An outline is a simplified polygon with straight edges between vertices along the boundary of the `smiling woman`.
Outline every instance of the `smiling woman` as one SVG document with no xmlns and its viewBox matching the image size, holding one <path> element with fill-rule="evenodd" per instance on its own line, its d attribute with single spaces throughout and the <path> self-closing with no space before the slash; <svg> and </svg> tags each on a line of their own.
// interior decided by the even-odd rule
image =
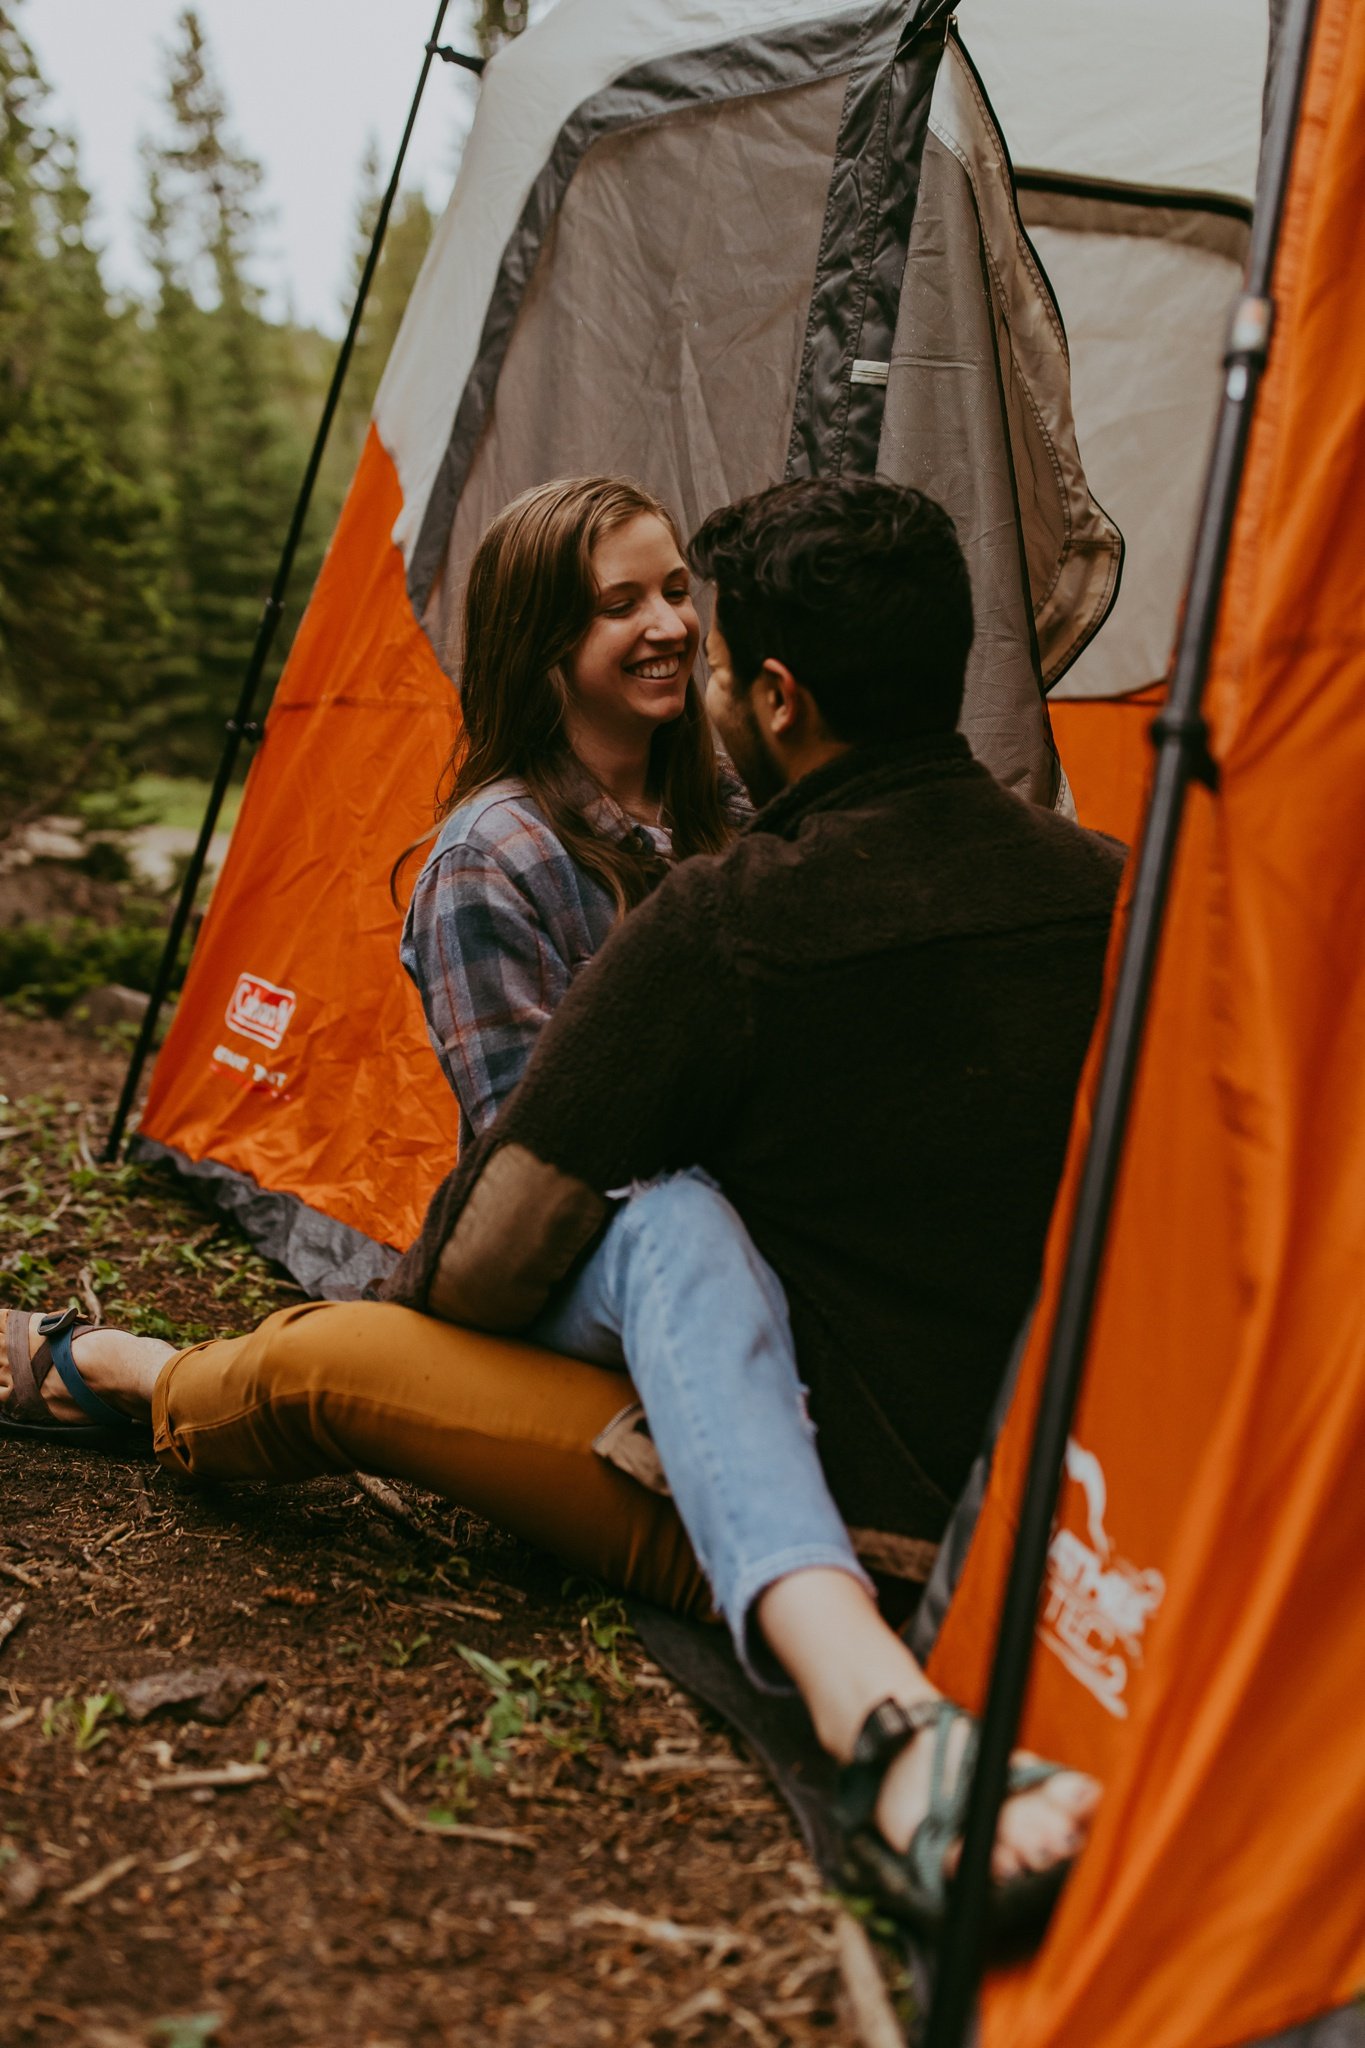
<svg viewBox="0 0 1365 2048">
<path fill-rule="evenodd" d="M 645 898 L 675 859 L 722 848 L 750 810 L 739 781 L 717 755 L 693 671 L 700 631 L 676 524 L 664 504 L 627 478 L 589 477 L 554 481 L 521 495 L 491 523 L 471 562 L 464 604 L 460 736 L 446 773 L 438 836 L 416 883 L 403 934 L 402 959 L 421 994 L 433 1046 L 460 1104 L 462 1139 L 483 1129 L 520 1077 L 540 1028 L 621 915 Z"/>
<path fill-rule="evenodd" d="M 670 525 L 655 512 L 642 511 L 601 536 L 592 552 L 590 564 L 596 588 L 596 606 L 590 625 L 569 659 L 564 720 L 569 747 L 606 793 L 633 817 L 652 826 L 662 823 L 663 795 L 653 745 L 656 734 L 685 713 L 700 630 L 687 568 Z"/>
</svg>

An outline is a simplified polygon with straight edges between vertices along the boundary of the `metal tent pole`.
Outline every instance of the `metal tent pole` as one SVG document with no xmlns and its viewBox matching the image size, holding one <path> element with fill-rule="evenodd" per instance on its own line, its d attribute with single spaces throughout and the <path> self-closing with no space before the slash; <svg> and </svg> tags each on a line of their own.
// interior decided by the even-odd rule
<svg viewBox="0 0 1365 2048">
<path fill-rule="evenodd" d="M 117 1158 L 132 1105 L 175 967 L 214 831 L 242 740 L 260 733 L 252 713 L 261 678 L 283 610 L 284 595 L 379 256 L 407 150 L 432 63 L 435 57 L 476 72 L 483 70 L 483 59 L 460 54 L 438 42 L 449 0 L 440 0 L 388 186 L 382 201 L 346 334 L 339 349 L 326 398 L 269 594 L 265 603 L 234 711 L 226 723 L 225 741 L 197 839 L 171 919 L 147 1008 L 131 1056 L 102 1157 L 107 1164 Z"/>
<path fill-rule="evenodd" d="M 1135 875 L 1132 905 L 1098 1083 L 1092 1130 L 1083 1169 L 996 1646 L 958 1873 L 952 1883 L 923 2048 L 960 2048 L 969 2024 L 982 1965 L 991 1851 L 1027 1687 L 1038 1606 L 1067 1439 L 1083 1373 L 1099 1275 L 1186 792 L 1192 778 L 1217 786 L 1201 707 L 1254 403 L 1268 351 L 1273 311 L 1270 294 L 1317 0 L 1292 0 L 1273 113 L 1266 130 L 1259 201 L 1254 214 L 1246 281 L 1231 322 L 1223 397 L 1195 544 L 1187 603 L 1168 702 L 1153 726 L 1158 759 Z"/>
</svg>

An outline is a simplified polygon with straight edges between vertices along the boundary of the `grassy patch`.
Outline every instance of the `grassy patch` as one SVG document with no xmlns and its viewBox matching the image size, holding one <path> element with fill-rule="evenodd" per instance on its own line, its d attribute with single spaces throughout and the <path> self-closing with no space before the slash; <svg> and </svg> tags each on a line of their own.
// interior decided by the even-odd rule
<svg viewBox="0 0 1365 2048">
<path fill-rule="evenodd" d="M 134 779 L 130 793 L 145 823 L 197 831 L 202 822 L 210 790 L 209 782 L 188 778 L 175 778 L 146 772 Z M 230 831 L 235 822 L 242 796 L 242 786 L 229 785 L 216 827 L 219 832 Z"/>
<path fill-rule="evenodd" d="M 95 1158 L 89 1111 L 57 1090 L 12 1101 L 0 1094 L 0 1296 L 7 1305 L 34 1312 L 76 1306 L 88 1315 L 95 1301 L 110 1324 L 181 1346 L 251 1325 L 298 1294 L 226 1220 L 209 1220 L 164 1178 L 130 1162 L 106 1165 Z"/>
</svg>

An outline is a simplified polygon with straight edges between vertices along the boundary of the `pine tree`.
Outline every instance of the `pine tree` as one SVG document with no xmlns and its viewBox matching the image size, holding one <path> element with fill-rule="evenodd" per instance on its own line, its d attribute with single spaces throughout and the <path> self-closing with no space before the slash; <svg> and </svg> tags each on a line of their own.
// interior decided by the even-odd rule
<svg viewBox="0 0 1365 2048">
<path fill-rule="evenodd" d="M 89 198 L 81 182 L 74 144 L 44 122 L 45 86 L 12 7 L 0 8 L 0 827 L 26 812 L 52 809 L 126 777 L 133 762 L 141 703 L 161 639 L 159 506 L 146 480 L 134 423 L 134 401 L 120 336 L 128 318 L 109 305 L 89 231 Z"/>
<path fill-rule="evenodd" d="M 304 458 L 296 421 L 271 389 L 279 361 L 249 272 L 261 168 L 236 145 L 198 17 L 188 8 L 181 16 L 167 84 L 168 133 L 144 151 L 147 173 L 146 244 L 158 285 L 151 341 L 160 389 L 163 469 L 174 510 L 173 645 L 161 673 L 164 765 L 205 770 L 213 764 L 256 630 Z M 281 644 L 268 681 L 279 671 Z"/>
<path fill-rule="evenodd" d="M 371 285 L 348 371 L 336 432 L 336 447 L 329 452 L 328 469 L 349 476 L 359 456 L 375 396 L 434 230 L 435 218 L 421 191 L 399 192 L 389 218 L 380 259 Z M 348 318 L 366 264 L 382 202 L 383 188 L 377 145 L 371 137 L 362 160 L 350 278 L 351 289 L 341 309 Z"/>
</svg>

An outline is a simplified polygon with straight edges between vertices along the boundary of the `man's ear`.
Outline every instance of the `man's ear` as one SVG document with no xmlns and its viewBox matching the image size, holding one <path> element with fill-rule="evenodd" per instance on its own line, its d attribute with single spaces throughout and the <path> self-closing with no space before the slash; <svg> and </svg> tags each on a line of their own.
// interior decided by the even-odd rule
<svg viewBox="0 0 1365 2048">
<path fill-rule="evenodd" d="M 788 666 L 773 658 L 766 658 L 757 678 L 757 695 L 763 710 L 765 724 L 774 737 L 790 734 L 801 719 L 803 691 Z"/>
</svg>

